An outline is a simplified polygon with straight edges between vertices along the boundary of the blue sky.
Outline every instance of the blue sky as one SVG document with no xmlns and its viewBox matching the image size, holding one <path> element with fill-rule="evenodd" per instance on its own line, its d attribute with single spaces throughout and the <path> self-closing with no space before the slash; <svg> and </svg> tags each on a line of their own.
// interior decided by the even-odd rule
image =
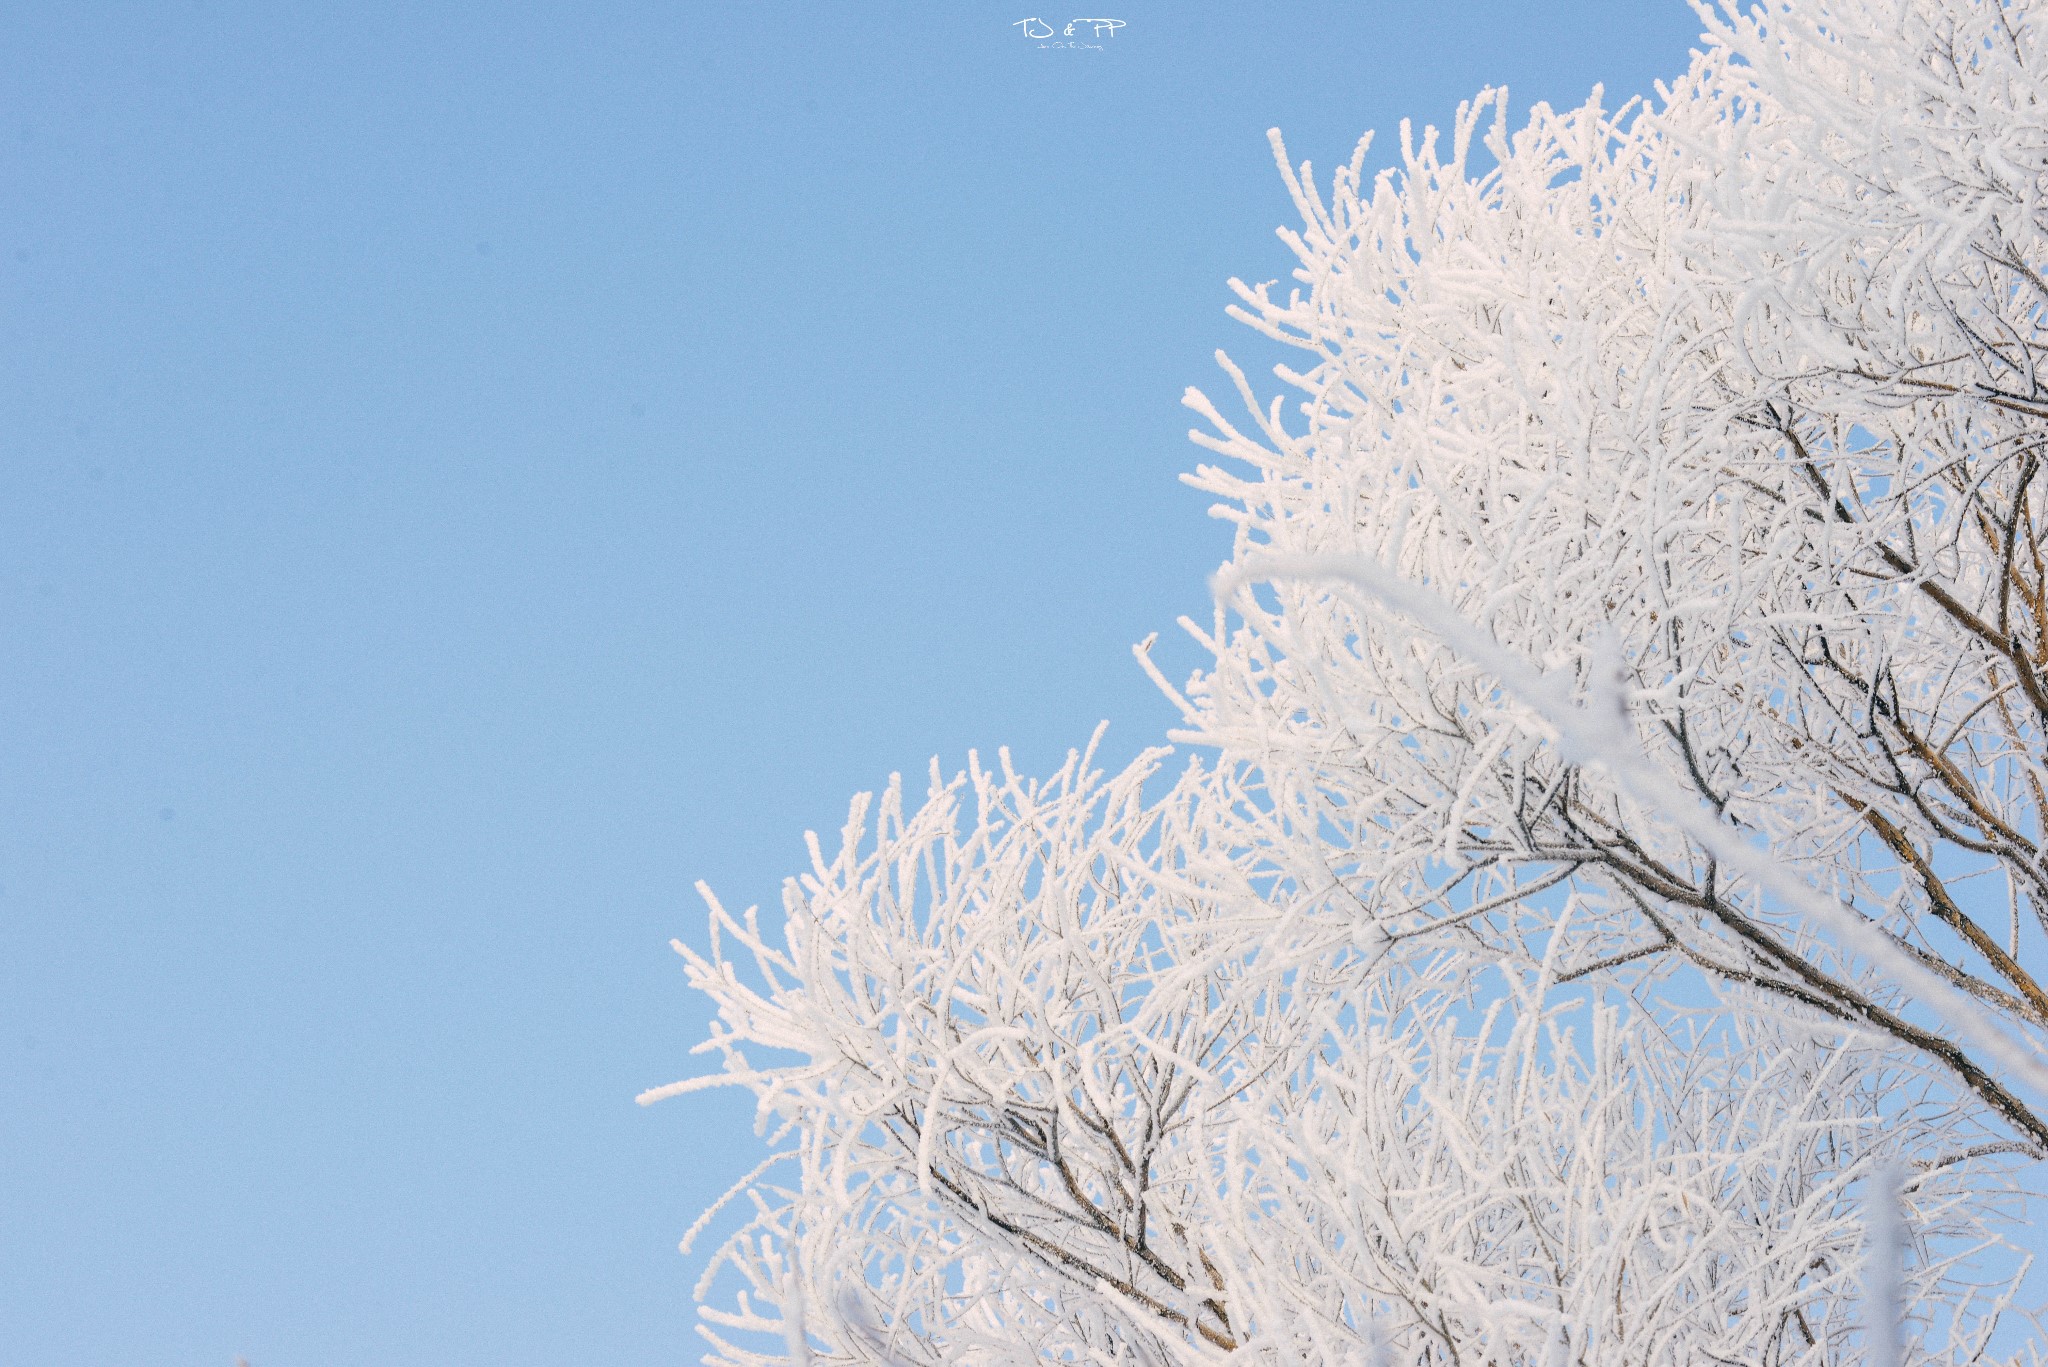
<svg viewBox="0 0 2048 1367">
<path fill-rule="evenodd" d="M 1404 116 L 1440 122 L 1480 84 L 1506 82 L 1519 105 L 1639 91 L 1680 69 L 1697 25 L 1682 2 L 1128 4 L 1101 51 L 1041 48 L 984 0 L 860 6 L 766 2 L 735 7 L 14 6 L 0 22 L 0 1234 L 0 1339 L 7 1362 L 93 1367 L 685 1363 L 698 1355 L 681 1232 L 754 1152 L 747 1107 L 719 1095 L 636 1109 L 634 1092 L 703 1068 L 686 1054 L 703 1025 L 666 940 L 701 935 L 698 877 L 734 906 L 775 905 L 806 828 L 836 829 L 851 791 L 1003 743 L 1042 769 L 1107 717 L 1112 759 L 1153 741 L 1172 719 L 1128 657 L 1130 643 L 1197 612 L 1227 538 L 1175 476 L 1195 461 L 1181 389 L 1214 385 L 1216 347 L 1263 366 L 1273 357 L 1223 314 L 1226 279 L 1282 276 L 1289 207 L 1263 138 L 1272 124 L 1321 167 Z"/>
</svg>

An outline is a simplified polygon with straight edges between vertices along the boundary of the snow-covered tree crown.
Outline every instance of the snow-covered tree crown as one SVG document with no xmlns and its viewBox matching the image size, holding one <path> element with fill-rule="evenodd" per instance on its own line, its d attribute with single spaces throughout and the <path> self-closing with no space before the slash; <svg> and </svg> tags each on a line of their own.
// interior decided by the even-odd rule
<svg viewBox="0 0 2048 1367">
<path fill-rule="evenodd" d="M 1798 908 L 1774 908 L 1712 848 L 1560 740 L 1559 718 L 1441 627 L 1462 624 L 1527 671 L 1613 696 L 1631 723 L 1621 740 L 1727 828 L 1764 845 L 1912 959 L 2028 1031 L 2048 1024 L 2037 961 L 2048 948 L 2048 865 L 2041 815 L 2048 623 L 2039 469 L 2048 402 L 2034 375 L 2043 335 L 2048 125 L 2038 23 L 2019 5 L 1795 3 L 1717 20 L 1707 48 L 1656 109 L 1537 111 L 1511 136 L 1498 94 L 1462 110 L 1446 156 L 1427 138 L 1367 189 L 1355 159 L 1320 200 L 1303 175 L 1288 177 L 1309 227 L 1292 236 L 1304 286 L 1284 303 L 1239 285 L 1245 320 L 1317 356 L 1291 383 L 1308 396 L 1291 430 L 1276 399 L 1247 434 L 1191 393 L 1213 428 L 1195 439 L 1251 468 L 1197 473 L 1239 527 L 1229 608 L 1208 638 L 1217 663 L 1187 691 L 1188 736 L 1254 768 L 1287 828 L 1314 831 L 1359 913 L 1407 932 L 1444 918 L 1517 953 L 1556 927 L 1547 903 L 1524 900 L 1510 916 L 1463 920 L 1472 885 L 1564 879 L 1588 898 L 1565 958 L 1572 974 L 1667 952 L 1938 1054 L 2032 1143 L 2048 1142 L 2048 1123 L 1992 1076 L 1990 1061 L 1910 1023 L 1856 983 L 1840 952 Z M 1481 135 L 1497 166 L 1468 174 Z"/>
<path fill-rule="evenodd" d="M 1085 752 L 1045 782 L 985 769 L 856 802 L 840 846 L 787 888 L 783 943 L 716 907 L 709 955 L 686 951 L 692 984 L 716 1002 L 722 1074 L 650 1093 L 749 1086 L 777 1151 L 743 1190 L 756 1215 L 712 1260 L 748 1288 L 706 1321 L 716 1362 L 1552 1363 L 1845 1362 L 1897 1345 L 1862 1306 L 1871 1193 L 1896 1185 L 1907 1242 L 1905 1350 L 1917 1361 L 1979 1360 L 2012 1292 L 1986 1270 L 2020 1165 L 2047 1149 L 2048 887 L 2048 564 L 2039 478 L 2048 396 L 2035 379 L 2048 297 L 2048 38 L 2029 4 L 1785 0 L 1714 14 L 1688 72 L 1651 103 L 1509 117 L 1505 94 L 1488 91 L 1368 182 L 1365 147 L 1324 188 L 1280 158 L 1300 212 L 1295 290 L 1238 287 L 1237 317 L 1313 355 L 1268 403 L 1225 361 L 1250 417 L 1237 422 L 1192 390 L 1200 443 L 1231 461 L 1193 475 L 1239 530 L 1203 642 L 1213 662 L 1172 695 L 1199 759 L 1157 796 L 1166 751 L 1105 779 Z"/>
</svg>

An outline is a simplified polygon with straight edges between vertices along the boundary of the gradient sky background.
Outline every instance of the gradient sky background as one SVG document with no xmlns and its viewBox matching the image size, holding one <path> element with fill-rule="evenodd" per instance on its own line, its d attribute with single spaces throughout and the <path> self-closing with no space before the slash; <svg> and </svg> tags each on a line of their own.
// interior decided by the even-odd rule
<svg viewBox="0 0 2048 1367">
<path fill-rule="evenodd" d="M 1174 477 L 1194 462 L 1182 387 L 1215 387 L 1217 346 L 1264 367 L 1274 357 L 1223 315 L 1226 279 L 1283 276 L 1289 207 L 1263 138 L 1274 123 L 1321 168 L 1405 115 L 1440 122 L 1482 83 L 1507 82 L 1518 105 L 1640 91 L 1681 69 L 1697 26 L 1681 0 L 1356 0 L 1237 6 L 1156 0 L 1097 6 L 1128 24 L 1098 52 L 1040 49 L 986 0 L 860 5 L 770 3 L 727 6 L 11 5 L 0 22 L 0 1313 L 0 1362 L 75 1367 L 434 1367 L 695 1362 L 684 1228 L 756 1151 L 741 1097 L 633 1106 L 636 1090 L 705 1069 L 685 1053 L 704 1023 L 666 940 L 701 937 L 700 877 L 734 906 L 775 904 L 810 827 L 836 831 L 851 791 L 1003 743 L 1042 769 L 1109 717 L 1113 760 L 1153 741 L 1172 719 L 1128 657 L 1129 644 L 1204 606 L 1227 537 Z M 1196 657 L 1162 641 L 1174 674 Z"/>
</svg>

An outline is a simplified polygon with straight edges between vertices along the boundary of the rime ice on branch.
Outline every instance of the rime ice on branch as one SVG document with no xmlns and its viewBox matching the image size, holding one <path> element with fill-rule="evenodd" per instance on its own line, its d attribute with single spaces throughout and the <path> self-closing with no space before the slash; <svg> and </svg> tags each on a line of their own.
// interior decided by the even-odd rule
<svg viewBox="0 0 2048 1367">
<path fill-rule="evenodd" d="M 1108 778 L 1082 753 L 1046 781 L 985 769 L 856 802 L 840 843 L 788 886 L 782 934 L 716 907 L 708 955 L 685 950 L 692 985 L 716 1001 L 718 1074 L 647 1095 L 734 1084 L 754 1092 L 773 1155 L 739 1190 L 753 1214 L 715 1253 L 699 1294 L 716 1364 L 800 1363 L 1809 1364 L 1873 1361 L 1868 1194 L 1883 1192 L 1904 1362 L 1976 1362 L 2012 1303 L 2016 1261 L 1989 1256 L 2020 1215 L 2016 1183 L 2048 1143 L 2048 795 L 2047 393 L 2038 380 L 2048 299 L 2048 38 L 2029 4 L 1783 0 L 1715 16 L 1689 70 L 1651 105 L 1533 111 L 1518 125 L 1491 91 L 1368 181 L 1364 148 L 1324 186 L 1280 159 L 1302 217 L 1294 291 L 1239 287 L 1240 319 L 1307 352 L 1290 407 L 1229 370 L 1250 417 L 1237 421 L 1191 390 L 1219 464 L 1192 476 L 1239 529 L 1200 674 L 1174 689 L 1197 760 L 1172 774 L 1161 751 Z"/>
<path fill-rule="evenodd" d="M 2015 1080 L 2048 1077 L 2038 1045 L 2048 1025 L 2048 871 L 2043 786 L 2048 730 L 2048 506 L 2041 477 L 2048 395 L 2038 382 L 2048 271 L 2048 48 L 2031 5 L 1797 3 L 1715 20 L 1709 47 L 1655 109 L 1536 111 L 1514 130 L 1497 91 L 1462 109 L 1450 139 L 1404 137 L 1400 168 L 1365 184 L 1362 151 L 1320 197 L 1306 171 L 1287 175 L 1306 227 L 1291 235 L 1301 287 L 1284 302 L 1240 284 L 1240 318 L 1313 354 L 1293 420 L 1234 375 L 1254 420 L 1241 429 L 1192 392 L 1210 427 L 1195 439 L 1240 465 L 1195 475 L 1239 528 L 1227 616 L 1207 634 L 1216 664 L 1188 690 L 1187 737 L 1257 770 L 1275 819 L 1325 836 L 1325 858 L 1360 915 L 1403 936 L 1438 926 L 1525 960 L 1556 951 L 1569 977 L 1670 956 L 1937 1058 L 2029 1145 L 2048 1144 L 2048 1119 Z M 1556 710 L 1450 639 L 1462 627 L 1532 676 L 1610 698 L 1627 720 L 1620 758 L 1649 760 L 1690 810 L 1773 857 L 1842 916 L 1785 905 L 1607 763 L 1561 744 Z M 1517 889 L 1552 885 L 1576 895 L 1571 922 Z M 1412 586 L 1433 608 L 1401 610 L 1362 580 Z M 1956 1031 L 1900 1008 L 1902 995 L 1945 1004 Z"/>
<path fill-rule="evenodd" d="M 1965 1357 L 2006 1304 L 2010 1287 L 1973 1285 L 1967 1255 L 1994 1239 L 2014 1162 L 1935 1068 L 1895 1054 L 1881 1034 L 1816 1031 L 1743 1000 L 1685 1010 L 1557 984 L 1557 965 L 1487 964 L 1428 943 L 1361 935 L 1358 921 L 1249 850 L 1216 841 L 1246 797 L 1227 776 L 1195 764 L 1153 802 L 1142 800 L 1158 755 L 1106 781 L 1078 755 L 1048 783 L 974 769 L 908 804 L 899 785 L 855 804 L 839 849 L 789 885 L 783 943 L 715 907 L 711 956 L 684 950 L 692 983 L 717 1003 L 718 1082 L 752 1089 L 782 1165 L 748 1184 L 756 1214 L 716 1252 L 703 1284 L 737 1283 L 731 1306 L 704 1309 L 713 1363 L 1212 1362 L 1241 1351 L 1286 1362 L 1546 1362 L 1561 1343 L 1589 1362 L 1838 1361 L 1855 1347 L 1869 1174 L 1910 1164 L 1906 1217 L 1926 1255 L 1906 1276 L 1936 1360 Z"/>
</svg>

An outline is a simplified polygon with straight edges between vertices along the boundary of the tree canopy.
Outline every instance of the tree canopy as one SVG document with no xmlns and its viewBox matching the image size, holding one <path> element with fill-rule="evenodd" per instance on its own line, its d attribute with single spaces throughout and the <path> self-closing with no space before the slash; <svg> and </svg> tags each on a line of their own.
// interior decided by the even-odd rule
<svg viewBox="0 0 2048 1367">
<path fill-rule="evenodd" d="M 1710 12 L 1689 68 L 1649 102 L 1511 114 L 1504 91 L 1483 91 L 1445 132 L 1402 130 L 1397 165 L 1367 177 L 1370 138 L 1324 184 L 1273 144 L 1301 218 L 1290 290 L 1236 283 L 1237 318 L 1308 355 L 1266 398 L 1224 357 L 1244 418 L 1189 391 L 1214 463 L 1189 477 L 1237 528 L 1192 679 L 1154 678 L 1183 712 L 1175 744 L 1105 777 L 1087 747 L 1046 780 L 981 767 L 856 800 L 839 845 L 788 886 L 780 936 L 714 906 L 709 954 L 683 949 L 693 985 L 717 1003 L 720 1072 L 646 1097 L 720 1084 L 752 1088 L 774 1153 L 740 1191 L 755 1215 L 711 1260 L 737 1298 L 704 1307 L 714 1362 L 894 1362 L 1683 1363 L 1979 1360 L 2015 1301 L 2018 1263 L 1999 1258 L 2029 1166 L 2048 1152 L 2048 796 L 2047 390 L 2048 40 L 2034 6 L 2014 0 L 1780 0 Z M 1901 1289 L 1897 1343 L 1872 1292 L 1873 1278 Z"/>
</svg>

